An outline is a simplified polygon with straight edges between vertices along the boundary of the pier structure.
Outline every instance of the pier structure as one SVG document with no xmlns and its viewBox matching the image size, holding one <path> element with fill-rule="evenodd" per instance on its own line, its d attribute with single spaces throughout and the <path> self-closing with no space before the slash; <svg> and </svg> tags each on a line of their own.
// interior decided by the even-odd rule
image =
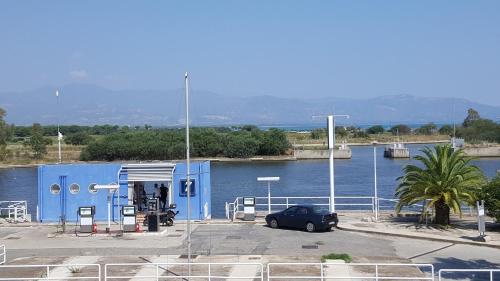
<svg viewBox="0 0 500 281">
<path fill-rule="evenodd" d="M 405 147 L 403 143 L 399 142 L 398 142 L 387 145 L 384 151 L 384 157 L 389 158 L 410 158 L 410 154 L 409 149 Z"/>
</svg>

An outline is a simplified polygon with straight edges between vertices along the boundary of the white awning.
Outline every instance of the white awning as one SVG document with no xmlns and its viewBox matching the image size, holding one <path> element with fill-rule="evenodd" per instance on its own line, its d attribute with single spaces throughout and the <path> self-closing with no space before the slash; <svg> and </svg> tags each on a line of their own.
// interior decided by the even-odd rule
<svg viewBox="0 0 500 281">
<path fill-rule="evenodd" d="M 171 163 L 147 163 L 143 164 L 126 164 L 122 166 L 120 173 L 128 175 L 128 182 L 171 182 L 173 178 L 173 172 L 175 168 L 175 164 Z"/>
</svg>

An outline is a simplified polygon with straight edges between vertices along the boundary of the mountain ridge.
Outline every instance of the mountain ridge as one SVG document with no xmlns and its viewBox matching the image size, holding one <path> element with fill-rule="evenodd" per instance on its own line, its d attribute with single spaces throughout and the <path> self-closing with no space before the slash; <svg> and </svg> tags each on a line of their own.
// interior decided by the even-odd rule
<svg viewBox="0 0 500 281">
<path fill-rule="evenodd" d="M 455 107 L 455 122 L 461 122 L 466 115 L 466 110 L 471 107 L 477 110 L 483 117 L 495 120 L 500 112 L 500 106 L 487 105 L 460 98 L 432 97 L 421 97 L 405 94 L 386 95 L 367 98 L 333 97 L 305 98 L 293 98 L 279 97 L 268 94 L 242 97 L 228 96 L 205 90 L 190 91 L 190 110 L 193 126 L 212 126 L 247 124 L 269 125 L 278 124 L 312 124 L 324 121 L 311 118 L 315 115 L 328 115 L 334 110 L 336 114 L 350 114 L 352 119 L 338 121 L 346 125 L 408 123 L 417 124 L 430 122 L 441 123 L 451 123 L 453 118 L 453 107 Z M 18 91 L 0 92 L 0 106 L 7 110 L 7 122 L 19 125 L 28 125 L 36 122 L 44 124 L 56 124 L 59 118 L 61 124 L 93 125 L 98 124 L 137 125 L 150 124 L 156 126 L 178 126 L 184 124 L 184 89 L 162 90 L 113 90 L 90 84 L 70 84 L 60 88 L 59 107 L 57 111 L 56 87 L 46 86 L 29 91 Z"/>
</svg>

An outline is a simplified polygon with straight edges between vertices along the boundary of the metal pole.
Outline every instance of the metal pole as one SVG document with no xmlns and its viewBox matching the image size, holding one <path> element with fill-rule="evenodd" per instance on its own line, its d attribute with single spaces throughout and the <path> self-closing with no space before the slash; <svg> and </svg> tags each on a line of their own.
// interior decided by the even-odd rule
<svg viewBox="0 0 500 281">
<path fill-rule="evenodd" d="M 109 189 L 108 194 L 108 202 L 107 206 L 108 216 L 108 226 L 106 230 L 106 232 L 110 233 L 110 225 L 111 209 L 111 192 Z"/>
<path fill-rule="evenodd" d="M 191 227 L 190 222 L 191 218 L 190 201 L 190 156 L 189 133 L 189 90 L 188 85 L 189 81 L 188 78 L 188 74 L 186 71 L 185 76 L 185 92 L 186 114 L 186 177 L 187 199 L 187 235 L 188 257 L 188 280 L 190 280 L 191 272 Z"/>
<path fill-rule="evenodd" d="M 332 115 L 328 116 L 328 123 L 330 131 L 328 136 L 332 138 L 332 143 L 329 143 L 329 168 L 330 188 L 330 210 L 331 212 L 335 212 L 335 205 L 334 200 L 335 196 L 334 181 L 334 158 L 335 136 L 335 124 L 334 117 L 335 116 Z"/>
<path fill-rule="evenodd" d="M 270 181 L 268 181 L 268 212 L 270 215 L 271 211 L 271 198 L 270 185 Z"/>
<path fill-rule="evenodd" d="M 60 163 L 62 162 L 61 149 L 60 125 L 59 118 L 59 92 L 57 91 L 56 90 L 57 107 L 56 105 L 57 115 L 57 128 L 58 136 L 57 134 L 58 142 L 58 163 Z"/>
<path fill-rule="evenodd" d="M 375 221 L 378 221 L 378 214 L 379 210 L 378 203 L 377 181 L 377 163 L 376 154 L 377 156 L 376 149 L 376 143 L 374 143 L 373 148 L 374 169 L 374 190 L 375 202 L 374 200 L 375 208 Z"/>
</svg>

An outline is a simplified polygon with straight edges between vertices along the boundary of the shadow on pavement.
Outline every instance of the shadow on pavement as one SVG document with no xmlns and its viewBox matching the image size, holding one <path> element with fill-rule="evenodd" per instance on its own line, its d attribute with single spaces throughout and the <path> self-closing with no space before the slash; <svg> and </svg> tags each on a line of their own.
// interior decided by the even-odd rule
<svg viewBox="0 0 500 281">
<path fill-rule="evenodd" d="M 436 258 L 436 262 L 433 263 L 435 268 L 435 272 L 436 276 L 437 276 L 440 269 L 498 269 L 500 266 L 498 263 L 493 263 L 483 259 L 478 259 L 464 260 L 452 257 L 448 258 Z M 490 280 L 490 272 L 442 272 L 442 278 L 446 280 Z M 496 281 L 500 276 L 500 272 L 495 272 L 493 277 Z"/>
</svg>

